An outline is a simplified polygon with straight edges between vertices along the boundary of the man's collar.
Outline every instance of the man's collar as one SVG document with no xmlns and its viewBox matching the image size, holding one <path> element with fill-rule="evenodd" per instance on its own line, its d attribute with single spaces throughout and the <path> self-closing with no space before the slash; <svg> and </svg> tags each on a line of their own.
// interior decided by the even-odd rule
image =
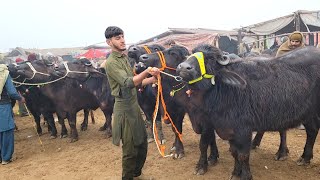
<svg viewBox="0 0 320 180">
<path fill-rule="evenodd" d="M 113 54 L 117 57 L 119 58 L 124 56 L 126 55 L 122 52 L 112 51 L 112 55 Z"/>
</svg>

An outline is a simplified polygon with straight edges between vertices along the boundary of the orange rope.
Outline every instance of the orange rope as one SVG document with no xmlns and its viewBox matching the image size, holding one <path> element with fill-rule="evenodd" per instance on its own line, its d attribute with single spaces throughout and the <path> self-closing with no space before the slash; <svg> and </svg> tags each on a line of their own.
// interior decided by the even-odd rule
<svg viewBox="0 0 320 180">
<path fill-rule="evenodd" d="M 156 126 L 156 119 L 158 111 L 159 105 L 159 100 L 161 97 L 161 104 L 163 108 L 164 112 L 164 119 L 169 119 L 172 126 L 175 130 L 176 134 L 177 133 L 180 140 L 182 143 L 182 134 L 178 131 L 171 118 L 168 112 L 167 111 L 163 95 L 161 82 L 161 78 L 160 73 L 157 78 L 158 78 L 158 92 L 156 100 L 155 110 L 153 114 L 153 132 L 155 140 L 159 153 L 164 157 L 169 157 L 172 155 L 165 155 L 165 149 L 166 149 L 165 145 L 161 144 L 159 139 L 158 136 L 158 132 Z"/>
<path fill-rule="evenodd" d="M 161 71 L 163 71 L 165 69 L 177 70 L 175 68 L 169 67 L 166 65 L 166 61 L 164 55 L 162 51 L 158 51 L 157 53 L 160 59 L 161 65 L 162 67 L 158 69 Z"/>
<path fill-rule="evenodd" d="M 166 149 L 165 145 L 161 144 L 159 139 L 158 137 L 158 133 L 156 125 L 156 119 L 159 107 L 159 99 L 160 95 L 159 92 L 160 88 L 160 84 L 158 84 L 158 95 L 157 94 L 155 109 L 153 115 L 153 133 L 155 140 L 158 150 L 162 157 L 166 157 L 165 154 L 165 149 Z M 158 83 L 162 80 L 159 79 L 159 77 L 161 78 L 159 74 L 158 77 Z"/>
<path fill-rule="evenodd" d="M 147 54 L 151 54 L 152 53 L 150 49 L 146 46 L 146 45 L 142 47 L 146 50 Z"/>
</svg>

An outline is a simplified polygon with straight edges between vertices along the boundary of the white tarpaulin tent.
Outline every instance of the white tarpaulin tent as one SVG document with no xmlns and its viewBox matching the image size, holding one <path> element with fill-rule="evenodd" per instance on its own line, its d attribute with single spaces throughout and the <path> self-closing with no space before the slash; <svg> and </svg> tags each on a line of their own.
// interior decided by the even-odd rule
<svg viewBox="0 0 320 180">
<path fill-rule="evenodd" d="M 296 30 L 296 25 L 300 26 L 300 31 L 305 32 L 309 32 L 320 31 L 320 11 L 307 11 L 299 10 L 301 11 L 297 11 L 292 14 L 274 19 L 267 21 L 251 25 L 243 28 L 246 32 L 250 32 L 259 35 L 281 34 L 286 33 L 290 33 Z"/>
</svg>

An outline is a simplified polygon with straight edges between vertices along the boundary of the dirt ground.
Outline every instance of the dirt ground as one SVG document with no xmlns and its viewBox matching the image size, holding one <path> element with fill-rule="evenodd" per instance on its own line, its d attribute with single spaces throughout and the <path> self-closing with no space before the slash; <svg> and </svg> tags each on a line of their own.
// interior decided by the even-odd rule
<svg viewBox="0 0 320 180">
<path fill-rule="evenodd" d="M 15 146 L 14 161 L 6 166 L 0 164 L 0 175 L 1 179 L 65 179 L 121 179 L 121 148 L 113 145 L 110 139 L 106 139 L 103 132 L 99 132 L 98 129 L 104 122 L 103 114 L 99 109 L 94 112 L 96 120 L 95 124 L 89 123 L 88 130 L 81 132 L 79 127 L 83 118 L 83 114 L 79 112 L 77 125 L 79 132 L 79 141 L 70 144 L 68 138 L 62 139 L 50 139 L 47 131 L 47 127 L 43 124 L 43 130 L 44 134 L 39 139 L 34 128 L 34 123 L 32 118 L 28 117 L 15 117 L 19 130 L 15 132 Z M 162 158 L 158 152 L 155 143 L 149 144 L 147 160 L 143 170 L 143 179 L 175 179 L 179 180 L 198 179 L 210 179 L 225 180 L 229 178 L 233 168 L 233 159 L 228 150 L 229 146 L 227 141 L 217 139 L 220 156 L 218 164 L 208 168 L 208 172 L 202 176 L 193 175 L 194 168 L 199 156 L 198 144 L 200 136 L 194 133 L 191 127 L 190 122 L 186 116 L 183 131 L 183 139 L 185 147 L 185 157 L 181 159 L 177 160 L 170 158 Z M 278 149 L 279 139 L 278 133 L 267 133 L 258 149 L 252 151 L 250 160 L 251 168 L 254 179 L 264 180 L 279 179 L 301 180 L 304 179 L 313 180 L 320 179 L 320 149 L 319 136 L 314 148 L 314 158 L 309 166 L 297 166 L 295 161 L 299 158 L 303 150 L 305 139 L 305 131 L 293 129 L 288 132 L 288 144 L 290 152 L 289 157 L 286 161 L 279 162 L 274 160 L 274 155 Z M 164 133 L 168 141 L 166 145 L 168 152 L 172 144 L 174 135 L 171 129 L 168 125 L 164 125 Z M 60 125 L 56 124 L 60 133 Z"/>
</svg>

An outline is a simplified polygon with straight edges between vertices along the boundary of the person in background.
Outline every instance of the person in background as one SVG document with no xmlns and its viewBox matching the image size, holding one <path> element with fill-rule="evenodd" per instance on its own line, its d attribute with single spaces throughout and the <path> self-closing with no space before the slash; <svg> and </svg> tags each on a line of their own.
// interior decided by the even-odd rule
<svg viewBox="0 0 320 180">
<path fill-rule="evenodd" d="M 176 42 L 173 40 L 171 39 L 169 40 L 164 43 L 164 47 L 167 48 L 169 48 L 176 45 Z"/>
<path fill-rule="evenodd" d="M 304 39 L 302 33 L 298 31 L 295 31 L 289 35 L 288 40 L 282 44 L 279 48 L 277 52 L 276 57 L 278 57 L 287 53 L 293 50 L 298 48 L 305 47 L 303 40 Z"/>
<path fill-rule="evenodd" d="M 138 104 L 136 86 L 141 85 L 142 86 L 156 82 L 155 76 L 160 74 L 159 68 L 149 68 L 135 76 L 129 63 L 128 58 L 124 53 L 126 47 L 123 30 L 115 26 L 109 26 L 105 31 L 105 36 L 107 44 L 111 47 L 112 51 L 107 60 L 105 67 L 112 94 L 115 98 L 114 111 L 114 115 L 112 129 L 112 134 L 113 144 L 119 146 L 122 141 L 122 179 L 131 180 L 135 177 L 140 177 L 146 159 L 148 146 L 147 139 L 147 134 L 144 121 Z M 152 77 L 147 78 L 150 73 Z"/>
<path fill-rule="evenodd" d="M 238 55 L 241 57 L 244 57 L 248 52 L 249 54 L 249 50 L 250 50 L 247 44 L 243 42 L 241 42 L 238 47 L 238 51 L 239 51 Z"/>
<path fill-rule="evenodd" d="M 250 52 L 254 53 L 261 54 L 260 50 L 257 46 L 256 42 L 253 42 L 252 47 L 250 51 Z"/>
<path fill-rule="evenodd" d="M 264 42 L 260 42 L 259 50 L 261 54 L 264 50 Z"/>
<path fill-rule="evenodd" d="M 5 165 L 11 162 L 12 162 L 12 157 L 14 150 L 14 131 L 15 125 L 13 117 L 13 113 L 11 103 L 11 99 L 17 100 L 22 103 L 25 103 L 25 99 L 21 96 L 19 95 L 14 86 L 8 70 L 6 65 L 0 63 L 0 120 L 0 161 L 2 165 Z"/>
</svg>

